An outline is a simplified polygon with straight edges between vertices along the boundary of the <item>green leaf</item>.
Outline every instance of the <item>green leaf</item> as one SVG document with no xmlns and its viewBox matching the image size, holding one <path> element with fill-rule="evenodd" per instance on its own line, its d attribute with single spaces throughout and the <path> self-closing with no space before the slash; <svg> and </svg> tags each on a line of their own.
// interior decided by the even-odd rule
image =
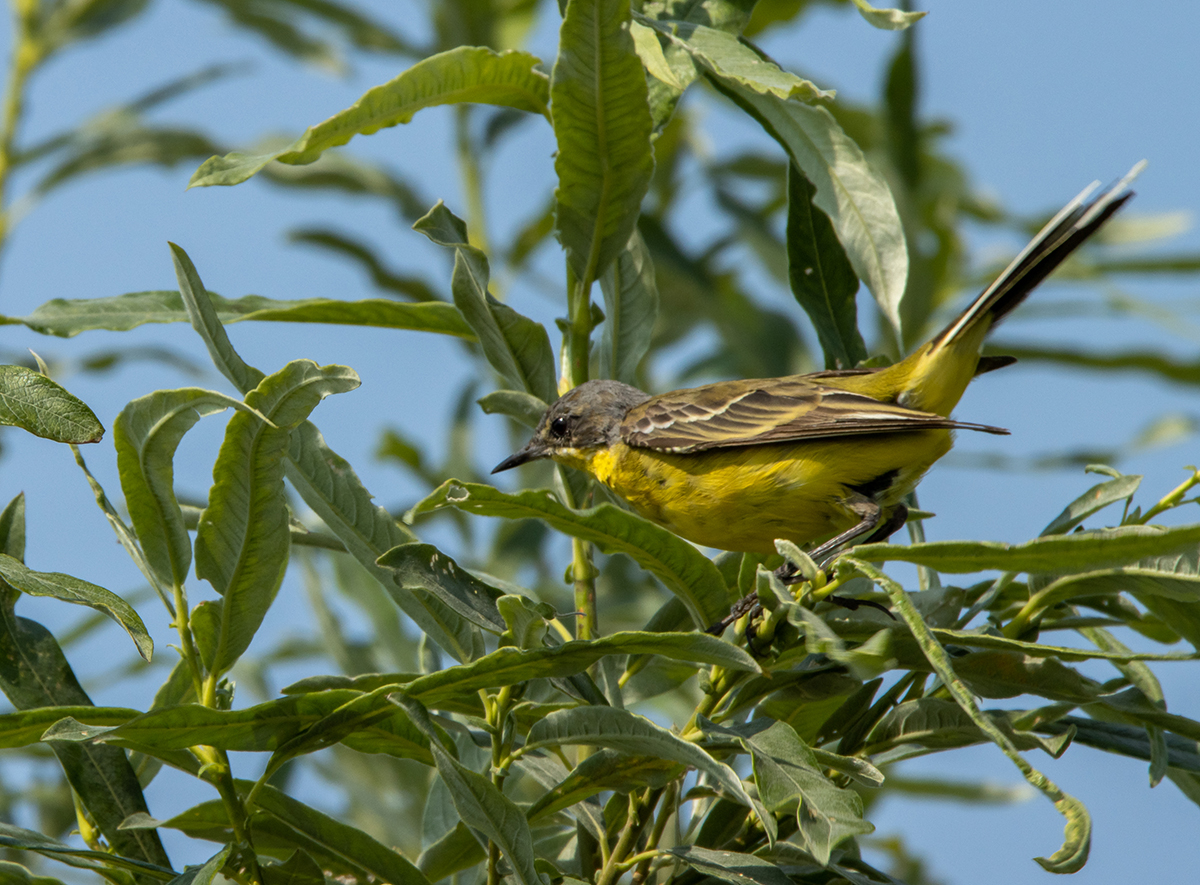
<svg viewBox="0 0 1200 885">
<path fill-rule="evenodd" d="M 1041 531 L 1040 536 L 1064 534 L 1072 530 L 1090 516 L 1111 504 L 1121 500 L 1128 500 L 1136 491 L 1142 479 L 1140 475 L 1124 475 L 1095 485 L 1072 502 Z"/>
<path fill-rule="evenodd" d="M 828 217 L 812 203 L 815 188 L 793 163 L 788 166 L 788 198 L 787 247 L 789 280 L 792 293 L 812 322 L 823 350 L 827 369 L 852 368 L 867 358 L 866 346 L 858 329 L 855 296 L 859 287 L 859 282 Z"/>
<path fill-rule="evenodd" d="M 786 100 L 812 101 L 818 99 L 832 99 L 836 93 L 819 89 L 811 82 L 784 70 L 758 52 L 732 32 L 683 21 L 656 21 L 641 18 L 686 51 L 702 66 L 724 78 L 738 83 L 761 94 L 770 95 Z"/>
<path fill-rule="evenodd" d="M 542 415 L 548 407 L 547 403 L 538 397 L 522 391 L 506 390 L 497 390 L 480 398 L 477 402 L 485 414 L 500 414 L 505 415 L 532 429 L 536 428 Z"/>
<path fill-rule="evenodd" d="M 257 807 L 320 846 L 325 854 L 338 857 L 355 866 L 364 869 L 378 880 L 396 885 L 428 885 L 429 881 L 410 861 L 397 851 L 387 847 L 361 830 L 349 825 L 304 804 L 275 788 L 265 785 L 256 794 Z"/>
<path fill-rule="evenodd" d="M 448 480 L 410 511 L 407 517 L 449 506 L 469 512 L 512 519 L 539 518 L 566 534 L 594 543 L 605 553 L 624 552 L 654 575 L 687 606 L 697 626 L 706 629 L 726 614 L 733 600 L 716 567 L 693 546 L 670 532 L 613 505 L 605 504 L 579 511 L 563 506 L 549 491 L 530 490 L 510 496 L 487 485 Z"/>
<path fill-rule="evenodd" d="M 66 717 L 97 726 L 114 726 L 119 725 L 139 715 L 139 711 L 127 708 L 104 708 L 87 705 L 68 706 L 64 704 L 50 707 L 36 707 L 0 715 L 0 748 L 11 749 L 38 743 L 49 727 Z"/>
<path fill-rule="evenodd" d="M 630 32 L 630 0 L 567 0 L 559 38 L 559 51 L 551 79 L 552 118 L 558 147 L 555 162 L 558 184 L 556 191 L 556 230 L 577 284 L 585 293 L 633 236 L 642 200 L 648 188 L 654 165 L 650 141 L 653 125 L 649 110 L 646 78 Z"/>
<path fill-rule="evenodd" d="M 816 188 L 812 203 L 830 219 L 855 273 L 868 287 L 884 315 L 896 330 L 900 329 L 899 307 L 908 278 L 908 256 L 903 227 L 891 192 L 884 178 L 870 166 L 858 145 L 849 138 L 826 109 L 759 93 L 713 70 L 709 77 L 714 86 L 760 123 L 787 151 L 791 159 Z"/>
<path fill-rule="evenodd" d="M 614 262 L 599 276 L 605 306 L 605 318 L 599 350 L 600 376 L 619 380 L 632 385 L 637 383 L 637 370 L 649 349 L 658 313 L 659 298 L 654 270 L 649 250 L 637 229 Z"/>
<path fill-rule="evenodd" d="M 836 786 L 822 774 L 816 756 L 791 727 L 783 723 L 760 719 L 738 728 L 730 729 L 704 724 L 704 731 L 734 738 L 751 756 L 760 799 L 770 811 L 788 811 L 796 814 L 803 847 L 822 865 L 828 864 L 832 849 L 845 838 L 874 831 L 874 826 L 863 820 L 862 802 L 854 791 Z"/>
<path fill-rule="evenodd" d="M 433 332 L 468 339 L 472 338 L 472 332 L 453 305 L 441 302 L 402 303 L 386 299 L 368 299 L 353 301 L 320 298 L 296 300 L 280 300 L 251 295 L 232 300 L 207 292 L 220 322 L 230 323 L 250 320 L 353 325 Z M 155 290 L 104 298 L 82 299 L 54 299 L 40 306 L 27 317 L 3 318 L 10 323 L 21 323 L 42 334 L 70 337 L 89 330 L 125 331 L 147 323 L 170 323 L 190 320 L 184 299 L 177 290 Z"/>
<path fill-rule="evenodd" d="M 532 836 L 525 814 L 485 776 L 469 769 L 451 756 L 442 745 L 425 708 L 418 702 L 402 694 L 391 696 L 429 739 L 438 773 L 444 782 L 464 824 L 480 832 L 500 849 L 510 864 L 516 879 L 522 885 L 543 885 L 543 878 L 534 867 L 535 855 Z"/>
<path fill-rule="evenodd" d="M 483 252 L 469 244 L 465 224 L 439 201 L 428 213 L 413 225 L 413 229 L 427 236 L 432 242 L 454 250 L 455 261 L 451 284 L 454 301 L 462 316 L 478 338 L 487 360 L 511 388 L 528 392 L 549 403 L 557 398 L 554 355 L 545 328 L 492 297 L 488 291 L 490 274 L 488 261 Z"/>
<path fill-rule="evenodd" d="M 527 818 L 533 823 L 608 790 L 626 793 L 649 786 L 655 787 L 664 785 L 682 772 L 683 766 L 678 762 L 654 756 L 629 754 L 607 749 L 602 749 L 588 755 L 565 778 L 542 794 L 528 809 Z"/>
<path fill-rule="evenodd" d="M 782 870 L 771 862 L 753 855 L 729 851 L 714 850 L 694 845 L 687 845 L 669 849 L 670 853 L 681 859 L 700 874 L 736 885 L 790 885 L 792 879 Z"/>
<path fill-rule="evenodd" d="M 419 678 L 406 685 L 405 693 L 430 707 L 436 707 L 454 697 L 539 679 L 559 678 L 581 672 L 607 655 L 632 654 L 656 654 L 670 659 L 724 667 L 740 671 L 761 672 L 756 662 L 740 648 L 703 633 L 620 632 L 595 640 L 569 642 L 554 648 L 523 649 L 503 647 L 469 664 L 444 669 Z"/>
<path fill-rule="evenodd" d="M 113 870 L 123 870 L 165 882 L 174 879 L 177 874 L 167 866 L 143 861 L 131 857 L 114 854 L 108 852 L 74 848 L 58 840 L 6 823 L 0 823 L 0 846 L 31 851 L 75 867 L 92 870 L 107 878 L 111 876 Z"/>
<path fill-rule="evenodd" d="M 0 861 L 0 881 L 7 885 L 65 885 L 59 880 L 51 877 L 36 875 L 25 867 L 9 861 Z"/>
<path fill-rule="evenodd" d="M 85 738 L 115 745 L 134 744 L 157 751 L 178 750 L 201 744 L 229 751 L 252 752 L 274 752 L 288 742 L 308 733 L 317 724 L 364 697 L 359 691 L 337 690 L 292 695 L 240 710 L 224 711 L 192 704 L 167 707 L 136 716 L 112 728 L 93 728 Z M 380 698 L 375 707 L 379 715 L 372 718 L 362 718 L 355 731 L 341 737 L 346 745 L 361 751 L 414 759 L 427 765 L 432 764 L 427 741 L 399 710 Z M 103 711 L 98 715 L 88 712 L 89 719 L 117 718 L 117 710 Z"/>
<path fill-rule="evenodd" d="M 10 586 L 31 596 L 49 597 L 74 604 L 85 605 L 107 616 L 119 624 L 132 638 L 139 654 L 149 662 L 153 649 L 153 642 L 137 612 L 123 599 L 110 591 L 86 581 L 62 573 L 33 571 L 18 560 L 6 554 L 0 554 L 0 577 Z"/>
<path fill-rule="evenodd" d="M 904 30 L 928 14 L 922 11 L 907 11 L 891 8 L 874 8 L 865 0 L 852 0 L 862 17 L 874 27 L 885 30 Z"/>
<path fill-rule="evenodd" d="M 377 558 L 389 549 L 415 540 L 414 536 L 373 500 L 373 496 L 361 483 L 350 464 L 327 446 L 316 427 L 308 422 L 292 433 L 288 456 L 291 461 L 286 474 L 305 502 L 338 537 L 358 563 L 375 578 L 401 610 L 414 621 L 423 634 L 457 660 L 470 660 L 480 654 L 477 629 L 428 594 L 419 594 L 396 583 L 394 573 L 376 564 Z"/>
<path fill-rule="evenodd" d="M 928 566 L 942 572 L 967 573 L 995 569 L 1006 571 L 1057 574 L 1121 565 L 1145 557 L 1167 554 L 1200 544 L 1200 523 L 1169 528 L 1134 525 L 1116 528 L 1044 537 L 1016 545 L 999 542 L 972 542 L 962 541 L 932 542 L 903 546 L 883 544 L 862 545 L 854 548 L 854 557 L 868 561 L 902 561 Z"/>
<path fill-rule="evenodd" d="M 1085 807 L 1075 798 L 1065 793 L 1053 782 L 1024 759 L 1009 736 L 979 710 L 969 690 L 956 675 L 948 654 L 933 636 L 903 588 L 878 570 L 862 561 L 850 560 L 852 565 L 887 592 L 893 606 L 907 624 L 933 669 L 963 713 L 1016 765 L 1030 784 L 1053 802 L 1065 821 L 1063 845 L 1050 858 L 1036 857 L 1036 861 L 1048 871 L 1059 873 L 1075 872 L 1085 864 L 1090 847 L 1091 821 Z"/>
<path fill-rule="evenodd" d="M 435 596 L 466 620 L 497 635 L 506 631 L 505 623 L 497 608 L 496 601 L 504 593 L 465 571 L 451 558 L 432 545 L 417 543 L 409 543 L 392 548 L 376 560 L 380 566 L 393 570 L 399 583 L 406 588 L 419 588 Z"/>
<path fill-rule="evenodd" d="M 162 587 L 180 586 L 185 582 L 191 563 L 192 549 L 184 519 L 174 492 L 174 454 L 184 434 L 203 416 L 230 408 L 246 408 L 242 402 L 226 395 L 196 388 L 159 391 L 134 400 L 121 411 L 114 424 L 114 441 L 122 486 L 131 521 L 148 564 Z"/>
<path fill-rule="evenodd" d="M 348 143 L 356 134 L 373 134 L 379 130 L 409 122 L 417 111 L 433 106 L 466 102 L 498 105 L 548 116 L 549 80 L 537 68 L 541 61 L 529 53 L 513 50 L 498 53 L 484 47 L 461 46 L 426 58 L 389 82 L 367 91 L 353 106 L 308 129 L 299 139 L 281 150 L 256 156 L 237 152 L 206 160 L 193 176 L 188 186 L 234 185 L 246 180 L 273 160 L 298 166 L 313 162 L 327 149 Z"/>
<path fill-rule="evenodd" d="M 686 89 L 687 85 L 674 72 L 664 53 L 662 45 L 654 29 L 635 20 L 631 24 L 630 31 L 639 58 L 649 74 L 664 84 L 681 93 Z"/>
<path fill-rule="evenodd" d="M 213 648 L 201 649 L 211 672 L 226 672 L 248 647 L 278 589 L 286 567 L 290 543 L 289 518 L 283 484 L 284 460 L 291 430 L 297 427 L 326 395 L 355 389 L 359 384 L 358 375 L 342 366 L 319 367 L 309 360 L 297 360 L 267 378 L 246 395 L 246 405 L 273 422 L 271 427 L 255 414 L 238 410 L 231 419 L 213 470 L 214 482 L 198 527 L 195 548 L 197 577 L 207 580 L 223 598 L 219 603 L 220 628 Z"/>
<path fill-rule="evenodd" d="M 528 734 L 525 750 L 568 745 L 582 745 L 603 747 L 635 755 L 651 756 L 680 763 L 706 773 L 734 800 L 748 807 L 754 807 L 739 778 L 732 768 L 716 760 L 696 744 L 683 740 L 673 733 L 636 714 L 609 707 L 579 707 L 550 713 L 533 725 Z"/>
<path fill-rule="evenodd" d="M 0 364 L 0 424 L 19 427 L 37 436 L 59 442 L 79 444 L 99 442 L 105 429 L 88 406 L 43 374 L 21 366 Z"/>
<path fill-rule="evenodd" d="M 202 865 L 188 866 L 180 876 L 170 882 L 169 885 L 211 885 L 214 879 L 224 866 L 233 848 L 232 844 L 225 846 Z"/>
</svg>

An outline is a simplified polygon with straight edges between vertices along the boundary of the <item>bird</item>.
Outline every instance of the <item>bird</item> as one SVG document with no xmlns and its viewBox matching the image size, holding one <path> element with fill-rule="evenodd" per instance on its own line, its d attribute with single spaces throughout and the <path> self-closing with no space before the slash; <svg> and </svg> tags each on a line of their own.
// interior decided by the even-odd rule
<svg viewBox="0 0 1200 885">
<path fill-rule="evenodd" d="M 819 565 L 856 543 L 883 540 L 907 521 L 905 499 L 929 468 L 951 449 L 954 430 L 1007 434 L 1003 428 L 955 420 L 949 416 L 974 376 L 1015 362 L 1014 358 L 981 356 L 984 337 L 1065 259 L 1134 195 L 1127 186 L 1141 165 L 1096 196 L 1096 182 L 1060 210 L 987 288 L 941 331 L 907 357 L 889 366 L 840 369 L 774 378 L 730 380 L 653 395 L 613 379 L 589 380 L 567 391 L 544 412 L 529 443 L 493 468 L 493 474 L 545 458 L 589 473 L 647 519 L 702 547 L 759 554 L 775 553 L 777 538 L 814 547 L 809 554 Z"/>
</svg>

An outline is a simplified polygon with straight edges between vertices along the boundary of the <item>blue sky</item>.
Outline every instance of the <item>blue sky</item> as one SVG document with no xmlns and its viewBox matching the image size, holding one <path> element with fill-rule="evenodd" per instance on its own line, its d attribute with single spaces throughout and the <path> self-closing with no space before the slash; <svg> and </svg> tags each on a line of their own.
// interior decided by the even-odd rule
<svg viewBox="0 0 1200 885">
<path fill-rule="evenodd" d="M 988 4 L 940 0 L 919 25 L 923 113 L 954 121 L 946 149 L 966 165 L 976 183 L 1014 210 L 1031 214 L 1056 208 L 1093 179 L 1112 180 L 1144 156 L 1150 161 L 1130 212 L 1200 211 L 1200 109 L 1194 88 L 1200 74 L 1200 8 L 1185 2 L 1160 2 L 1141 10 L 1106 0 Z M 52 298 L 98 297 L 175 286 L 166 240 L 187 248 L 209 288 L 228 296 L 363 298 L 375 294 L 356 268 L 287 243 L 290 228 L 332 222 L 372 241 L 398 268 L 419 269 L 445 287 L 449 276 L 442 256 L 384 207 L 322 195 L 287 193 L 258 180 L 232 189 L 184 190 L 191 166 L 170 170 L 124 170 L 93 176 L 55 193 L 19 227 L 0 268 L 0 313 L 21 315 Z M 71 51 L 35 80 L 24 139 L 37 140 L 156 85 L 216 61 L 254 60 L 253 70 L 171 105 L 158 118 L 196 123 L 232 145 L 248 145 L 264 133 L 298 134 L 399 72 L 394 60 L 368 60 L 341 79 L 288 63 L 229 26 L 207 5 L 159 2 L 141 20 L 105 39 Z M 930 537 L 1028 538 L 1096 479 L 1074 471 L 1032 473 L 983 471 L 964 465 L 971 452 L 999 452 L 1019 458 L 1078 446 L 1120 446 L 1164 413 L 1200 418 L 1198 391 L 1125 375 L 1099 376 L 1018 366 L 975 383 L 957 412 L 961 418 L 1009 427 L 1013 437 L 968 439 L 921 486 L 922 505 L 940 515 L 926 524 Z M 363 376 L 363 389 L 322 403 L 313 418 L 385 505 L 410 500 L 417 490 L 403 476 L 370 457 L 382 425 L 398 424 L 435 450 L 445 442 L 444 402 L 468 376 L 452 342 L 411 334 L 284 325 L 242 326 L 230 335 L 248 361 L 268 371 L 300 357 L 352 365 Z M 1198 810 L 1167 783 L 1149 791 L 1145 766 L 1076 746 L 1057 762 L 1041 757 L 1034 762 L 1090 807 L 1095 821 L 1092 861 L 1073 881 L 1093 885 L 1156 878 L 1185 881 L 1200 864 L 1194 831 Z M 27 492 L 31 567 L 73 573 L 122 593 L 141 582 L 112 537 L 65 448 L 9 432 L 0 469 L 0 501 Z M 934 874 L 957 885 L 1049 880 L 1029 858 L 1056 849 L 1062 824 L 1051 806 L 1039 798 L 1012 807 L 982 808 L 896 800 L 875 813 L 881 834 L 896 831 L 934 859 Z M 763 44 L 777 60 L 852 100 L 873 100 L 895 40 L 847 12 L 818 10 L 798 33 L 769 35 Z M 1150 284 L 1129 280 L 1128 291 L 1166 306 L 1190 301 L 1189 326 L 1134 320 L 1012 320 L 1011 331 L 1050 342 L 1119 350 L 1161 346 L 1194 360 L 1200 335 L 1200 299 L 1194 278 Z M 460 213 L 462 204 L 448 140 L 449 112 L 424 111 L 413 124 L 353 142 L 354 152 L 389 161 Z M 528 217 L 546 192 L 553 139 L 529 126 L 494 160 L 487 195 L 496 215 Z M 189 329 L 181 325 L 57 340 L 7 326 L 2 348 L 10 355 L 30 347 L 65 364 L 97 351 L 129 345 L 174 347 L 207 368 L 202 346 Z M 65 373 L 61 380 L 91 405 L 108 428 L 125 401 L 158 388 L 197 384 L 227 389 L 211 371 L 199 381 L 153 364 L 133 364 L 104 376 Z M 1122 461 L 1122 470 L 1146 474 L 1146 498 L 1157 497 L 1183 479 L 1182 465 L 1199 461 L 1195 435 Z M 914 762 L 906 771 L 1017 783 L 1020 776 L 995 749 L 984 747 Z M 204 422 L 184 443 L 180 459 L 212 464 L 221 422 Z M 1200 689 L 1160 668 L 1173 710 L 1200 719 Z M 498 420 L 478 416 L 481 467 L 499 461 L 507 444 Z M 155 676 L 93 693 L 98 703 L 146 704 Z M 415 4 L 376 1 L 360 5 L 402 29 L 422 16 Z M 288 585 L 267 627 L 283 632 L 302 619 L 297 586 Z M 109 492 L 118 490 L 112 446 L 106 442 L 84 453 Z M 74 620 L 61 604 L 25 599 L 22 611 L 55 626 Z M 164 661 L 171 656 L 166 618 L 149 603 L 141 607 Z M 516 307 L 548 322 L 557 308 L 541 295 L 516 290 Z M 179 470 L 180 487 L 201 494 L 209 482 L 205 470 Z M 1200 252 L 1200 234 L 1194 226 L 1162 248 Z M 1021 245 L 981 229 L 975 241 L 995 253 Z M 1086 297 L 1094 287 L 1047 286 L 1046 300 Z M 547 59 L 553 52 L 553 25 L 541 25 L 535 49 Z M 152 811 L 176 810 L 172 796 L 151 793 Z M 82 650 L 99 654 L 110 648 L 115 632 Z M 761 134 L 719 132 L 716 136 L 759 142 Z M 728 115 L 712 111 L 713 126 L 724 126 Z"/>
</svg>

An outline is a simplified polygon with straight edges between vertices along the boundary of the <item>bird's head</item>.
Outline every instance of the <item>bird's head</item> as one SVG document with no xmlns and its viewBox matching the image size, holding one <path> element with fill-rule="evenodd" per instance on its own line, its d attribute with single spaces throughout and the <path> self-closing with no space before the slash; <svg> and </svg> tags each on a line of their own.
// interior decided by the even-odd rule
<svg viewBox="0 0 1200 885">
<path fill-rule="evenodd" d="M 582 450 L 608 447 L 619 440 L 621 423 L 629 410 L 649 398 L 647 394 L 629 385 L 614 380 L 592 380 L 571 389 L 552 404 L 543 415 L 533 437 L 522 449 L 503 461 L 492 470 L 493 474 L 539 459 L 550 458 L 571 462 L 578 459 L 571 456 Z"/>
</svg>

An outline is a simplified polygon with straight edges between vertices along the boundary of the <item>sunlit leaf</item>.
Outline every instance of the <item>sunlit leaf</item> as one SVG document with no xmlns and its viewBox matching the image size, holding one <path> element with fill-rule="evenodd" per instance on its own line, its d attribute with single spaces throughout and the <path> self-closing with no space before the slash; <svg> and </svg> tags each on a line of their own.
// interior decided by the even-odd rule
<svg viewBox="0 0 1200 885">
<path fill-rule="evenodd" d="M 104 428 L 88 406 L 43 374 L 21 366 L 0 364 L 0 424 L 20 427 L 37 436 L 60 442 L 80 444 L 98 442 L 103 436 Z"/>
<path fill-rule="evenodd" d="M 193 176 L 189 186 L 233 185 L 246 180 L 273 160 L 299 165 L 314 162 L 324 150 L 348 143 L 357 134 L 372 134 L 381 129 L 409 122 L 418 111 L 428 107 L 466 102 L 493 104 L 548 116 L 549 81 L 537 68 L 540 60 L 526 52 L 511 50 L 499 53 L 484 47 L 462 46 L 424 59 L 387 83 L 370 89 L 353 106 L 308 129 L 305 134 L 282 150 L 254 156 L 236 152 L 206 160 Z"/>
</svg>

